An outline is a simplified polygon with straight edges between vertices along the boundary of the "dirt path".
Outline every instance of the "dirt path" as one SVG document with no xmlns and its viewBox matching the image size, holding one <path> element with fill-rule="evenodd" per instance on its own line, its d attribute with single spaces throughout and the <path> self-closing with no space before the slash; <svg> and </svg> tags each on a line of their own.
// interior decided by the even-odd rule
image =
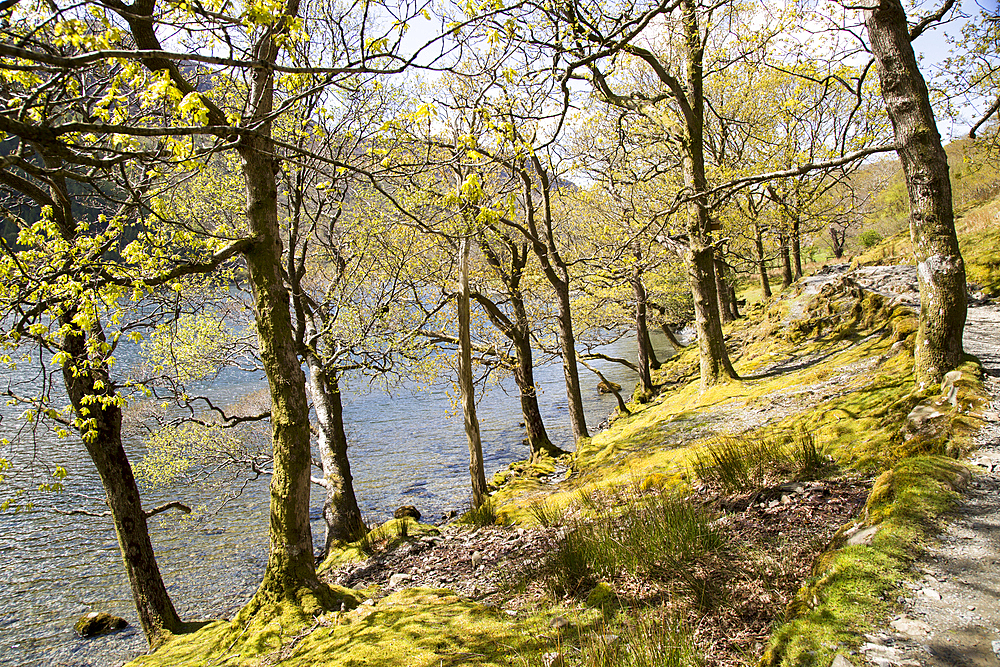
<svg viewBox="0 0 1000 667">
<path fill-rule="evenodd" d="M 958 508 L 953 512 L 946 528 L 915 567 L 918 577 L 910 586 L 903 613 L 894 618 L 884 632 L 869 636 L 861 651 L 868 660 L 880 667 L 891 665 L 941 667 L 1000 667 L 1000 499 L 1000 423 L 996 417 L 1000 406 L 1000 306 L 970 307 L 964 341 L 966 350 L 980 358 L 986 371 L 986 386 L 992 397 L 987 424 L 975 438 L 979 447 L 970 460 L 979 470 Z"/>
</svg>

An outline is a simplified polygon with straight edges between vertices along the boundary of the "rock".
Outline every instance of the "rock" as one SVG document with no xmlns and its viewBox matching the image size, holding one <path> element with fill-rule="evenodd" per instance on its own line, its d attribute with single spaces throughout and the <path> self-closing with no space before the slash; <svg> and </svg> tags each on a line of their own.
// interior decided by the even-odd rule
<svg viewBox="0 0 1000 667">
<path fill-rule="evenodd" d="M 830 667 L 854 667 L 850 661 L 842 654 L 835 655 L 835 657 Z"/>
<path fill-rule="evenodd" d="M 550 620 L 548 627 L 553 628 L 559 630 L 567 627 L 571 624 L 567 619 L 561 616 L 557 616 Z"/>
<path fill-rule="evenodd" d="M 922 637 L 931 633 L 932 629 L 927 623 L 919 620 L 905 617 L 891 621 L 890 625 L 896 632 L 911 637 Z"/>
<path fill-rule="evenodd" d="M 483 558 L 482 554 L 478 551 L 475 551 L 472 555 L 471 560 L 471 564 L 474 569 L 479 567 L 482 562 Z"/>
<path fill-rule="evenodd" d="M 994 653 L 999 657 L 1000 657 L 1000 641 L 995 640 L 991 642 L 991 646 Z"/>
<path fill-rule="evenodd" d="M 544 667 L 564 667 L 565 663 L 563 656 L 560 652 L 551 652 L 543 654 L 542 659 Z"/>
<path fill-rule="evenodd" d="M 620 391 L 622 386 L 616 383 L 611 382 L 602 381 L 598 383 L 597 388 L 598 393 L 603 394 L 612 393 L 612 391 Z"/>
<path fill-rule="evenodd" d="M 122 618 L 103 612 L 91 612 L 78 620 L 74 627 L 78 635 L 84 638 L 88 638 L 108 634 L 127 627 L 128 623 Z"/>
<path fill-rule="evenodd" d="M 877 526 L 872 526 L 868 528 L 857 532 L 849 537 L 846 543 L 847 546 L 870 545 L 874 536 L 877 532 L 878 528 Z"/>
<path fill-rule="evenodd" d="M 931 588 L 923 588 L 918 592 L 922 595 L 932 600 L 939 601 L 942 599 L 940 593 L 935 590 Z"/>
<path fill-rule="evenodd" d="M 946 415 L 932 405 L 924 403 L 914 407 L 908 415 L 905 423 L 901 430 L 906 440 L 919 436 L 927 438 L 934 438 L 939 436 L 945 427 Z"/>
<path fill-rule="evenodd" d="M 394 588 L 398 587 L 403 584 L 411 581 L 413 577 L 409 574 L 403 573 L 398 573 L 392 575 L 389 580 L 389 587 Z"/>
<path fill-rule="evenodd" d="M 394 514 L 394 518 L 399 519 L 410 517 L 419 522 L 421 516 L 420 512 L 412 505 L 405 505 L 407 506 L 402 506 L 395 510 Z"/>
</svg>

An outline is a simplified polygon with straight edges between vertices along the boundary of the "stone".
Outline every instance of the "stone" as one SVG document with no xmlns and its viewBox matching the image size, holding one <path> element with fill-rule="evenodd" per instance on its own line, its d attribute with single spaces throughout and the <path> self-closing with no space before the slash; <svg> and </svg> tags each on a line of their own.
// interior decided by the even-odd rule
<svg viewBox="0 0 1000 667">
<path fill-rule="evenodd" d="M 835 657 L 830 667 L 854 667 L 852 663 L 842 654 L 835 655 Z"/>
<path fill-rule="evenodd" d="M 472 555 L 471 560 L 471 564 L 474 569 L 479 567 L 482 562 L 483 558 L 482 554 L 478 551 L 475 551 Z"/>
<path fill-rule="evenodd" d="M 906 617 L 902 617 L 890 622 L 890 626 L 898 633 L 912 637 L 922 637 L 931 633 L 932 629 L 927 623 L 916 619 Z"/>
<path fill-rule="evenodd" d="M 560 652 L 550 652 L 543 654 L 542 659 L 544 667 L 564 667 L 565 663 L 563 656 Z"/>
<path fill-rule="evenodd" d="M 913 408 L 907 417 L 904 425 L 901 430 L 906 440 L 919 436 L 929 438 L 939 437 L 945 426 L 946 415 L 932 405 L 920 404 Z"/>
<path fill-rule="evenodd" d="M 401 519 L 407 517 L 413 518 L 416 521 L 420 521 L 421 516 L 420 512 L 412 505 L 398 507 L 394 512 L 394 519 Z"/>
<path fill-rule="evenodd" d="M 877 532 L 878 528 L 877 526 L 873 526 L 859 531 L 850 536 L 846 542 L 847 546 L 870 545 L 874 536 Z"/>
<path fill-rule="evenodd" d="M 87 638 L 108 634 L 122 629 L 128 626 L 128 623 L 122 618 L 103 612 L 91 612 L 78 620 L 73 628 L 80 637 Z"/>
<path fill-rule="evenodd" d="M 561 616 L 556 616 L 549 622 L 548 626 L 557 630 L 565 628 L 569 626 L 570 622 L 565 618 Z"/>
<path fill-rule="evenodd" d="M 940 593 L 935 590 L 931 588 L 924 588 L 919 591 L 921 595 L 922 595 L 932 600 L 939 601 L 942 599 Z"/>
<path fill-rule="evenodd" d="M 392 575 L 389 580 L 389 587 L 394 588 L 398 587 L 403 584 L 410 582 L 413 578 L 412 575 L 404 573 L 398 573 Z"/>
</svg>

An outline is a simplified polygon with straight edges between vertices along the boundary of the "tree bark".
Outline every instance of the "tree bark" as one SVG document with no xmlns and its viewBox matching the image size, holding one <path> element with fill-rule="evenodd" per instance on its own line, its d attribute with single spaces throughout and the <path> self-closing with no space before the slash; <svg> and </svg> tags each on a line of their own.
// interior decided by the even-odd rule
<svg viewBox="0 0 1000 667">
<path fill-rule="evenodd" d="M 589 436 L 583 404 L 572 319 L 569 285 L 570 277 L 568 269 L 557 248 L 554 235 L 550 196 L 551 183 L 545 170 L 537 156 L 532 156 L 532 167 L 539 180 L 543 203 L 542 212 L 544 236 L 539 234 L 532 194 L 535 188 L 532 178 L 523 166 L 517 171 L 522 178 L 526 220 L 533 251 L 540 261 L 544 274 L 557 295 L 559 338 L 571 426 L 576 441 Z"/>
<path fill-rule="evenodd" d="M 801 252 L 801 240 L 800 221 L 799 217 L 796 213 L 792 219 L 791 240 L 794 274 L 796 280 L 802 277 L 803 273 L 802 269 Z"/>
<path fill-rule="evenodd" d="M 641 251 L 637 248 L 633 251 L 636 259 L 631 280 L 635 297 L 636 307 L 637 355 L 641 389 L 640 396 L 640 402 L 646 402 L 652 397 L 654 389 L 652 383 L 650 370 L 649 341 L 646 312 L 647 311 L 645 287 L 642 280 L 642 272 L 639 260 L 641 256 Z"/>
<path fill-rule="evenodd" d="M 721 318 L 723 323 L 729 323 L 737 319 L 735 304 L 735 300 L 733 296 L 733 291 L 725 276 L 724 264 L 718 251 L 715 257 L 716 290 L 718 301 L 718 306 Z"/>
<path fill-rule="evenodd" d="M 270 488 L 269 556 L 263 581 L 255 596 L 256 602 L 287 600 L 301 604 L 304 598 L 321 590 L 322 586 L 316 577 L 312 536 L 309 518 L 311 455 L 308 406 L 305 389 L 305 377 L 298 357 L 282 269 L 282 248 L 277 208 L 276 174 L 279 169 L 269 119 L 273 110 L 274 78 L 272 70 L 261 68 L 254 71 L 250 98 L 255 104 L 247 120 L 256 125 L 256 134 L 243 137 L 237 148 L 242 158 L 247 200 L 246 213 L 254 244 L 246 257 L 254 301 L 255 324 L 262 362 L 270 388 L 273 458 L 273 471 Z M 266 36 L 256 48 L 262 62 L 275 62 L 279 48 Z M 298 4 L 293 0 L 286 9 L 290 17 L 295 15 Z"/>
<path fill-rule="evenodd" d="M 700 377 L 702 390 L 729 379 L 738 379 L 725 347 L 718 301 L 715 272 L 715 251 L 712 245 L 708 209 L 703 193 L 707 190 L 704 154 L 703 42 L 697 18 L 697 10 L 694 0 L 681 0 L 681 21 L 685 39 L 686 73 L 686 95 L 684 95 L 685 143 L 682 160 L 684 186 L 697 196 L 691 198 L 688 204 L 688 238 L 689 246 L 686 258 L 695 311 L 695 319 L 700 355 Z"/>
<path fill-rule="evenodd" d="M 765 298 L 771 298 L 772 294 L 767 268 L 767 262 L 763 244 L 763 231 L 755 221 L 754 225 L 755 229 L 755 245 L 757 253 L 757 267 L 762 291 Z"/>
<path fill-rule="evenodd" d="M 480 247 L 490 266 L 503 285 L 509 299 L 513 313 L 513 321 L 492 301 L 483 295 L 477 295 L 477 300 L 485 310 L 490 320 L 514 345 L 516 360 L 514 375 L 519 390 L 522 415 L 524 419 L 531 460 L 545 454 L 555 457 L 568 453 L 552 443 L 546 431 L 537 400 L 537 389 L 533 375 L 533 352 L 531 346 L 530 324 L 520 286 L 529 253 L 528 244 L 524 242 L 518 243 L 507 237 L 501 237 L 510 252 L 509 271 L 483 235 L 480 240 Z"/>
<path fill-rule="evenodd" d="M 958 366 L 963 357 L 962 340 L 967 308 L 965 271 L 956 236 L 948 163 L 929 101 L 928 91 L 914 56 L 905 11 L 899 0 L 881 0 L 865 12 L 865 22 L 879 74 L 883 99 L 894 130 L 897 148 L 906 179 L 910 205 L 910 234 L 917 266 L 921 300 L 920 319 L 915 350 L 915 377 L 920 388 L 939 384 L 944 374 Z"/>
<path fill-rule="evenodd" d="M 337 375 L 325 371 L 316 355 L 307 352 L 306 358 L 309 371 L 309 385 L 318 426 L 318 449 L 321 461 L 323 477 L 323 486 L 326 492 L 323 509 L 326 531 L 324 542 L 324 554 L 328 554 L 336 545 L 357 540 L 364 534 L 365 526 L 357 501 L 347 452 L 348 444 L 344 427 L 342 399 Z"/>
<path fill-rule="evenodd" d="M 175 610 L 160 573 L 149 535 L 146 515 L 142 508 L 140 493 L 122 441 L 122 412 L 107 361 L 93 361 L 88 351 L 88 336 L 106 343 L 100 322 L 95 322 L 90 331 L 83 331 L 75 321 L 78 311 L 74 305 L 59 317 L 60 323 L 65 332 L 61 348 L 69 357 L 62 370 L 64 384 L 75 413 L 85 426 L 80 431 L 84 445 L 102 481 L 134 602 L 144 634 L 151 648 L 157 647 L 168 633 L 181 633 L 187 629 Z M 62 161 L 45 154 L 44 148 L 37 147 L 46 166 L 53 173 L 49 178 L 50 195 L 59 210 L 55 216 L 61 236 L 69 243 L 76 241 L 80 232 L 75 218 L 67 181 L 59 173 L 63 166 Z"/>
<path fill-rule="evenodd" d="M 472 484 L 472 508 L 476 509 L 489 499 L 485 474 L 479 424 L 476 411 L 472 365 L 470 295 L 469 284 L 469 237 L 463 237 L 460 242 L 459 255 L 459 284 L 458 307 L 460 352 L 459 369 L 459 385 L 461 393 L 465 427 L 470 457 L 469 465 Z"/>
<path fill-rule="evenodd" d="M 789 247 L 789 241 L 787 232 L 783 228 L 779 233 L 779 252 L 782 262 L 782 289 L 787 288 L 793 281 L 793 277 Z"/>
<path fill-rule="evenodd" d="M 121 438 L 122 412 L 109 390 L 112 385 L 106 366 L 93 366 L 88 359 L 86 337 L 72 322 L 75 310 L 61 316 L 62 325 L 69 331 L 62 346 L 72 360 L 63 366 L 63 376 L 68 395 L 77 415 L 89 425 L 81 432 L 84 444 L 101 478 L 140 623 L 151 648 L 156 648 L 168 633 L 181 633 L 187 628 L 179 617 L 168 594 L 156 561 L 137 484 Z M 97 382 L 103 383 L 104 389 L 97 389 Z"/>
</svg>

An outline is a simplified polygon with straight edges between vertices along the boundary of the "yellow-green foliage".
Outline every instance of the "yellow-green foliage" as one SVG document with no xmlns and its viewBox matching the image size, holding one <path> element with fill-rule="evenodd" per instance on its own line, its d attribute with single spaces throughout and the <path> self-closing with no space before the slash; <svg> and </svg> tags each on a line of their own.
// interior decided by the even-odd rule
<svg viewBox="0 0 1000 667">
<path fill-rule="evenodd" d="M 154 372 L 169 372 L 183 382 L 188 382 L 201 379 L 215 372 L 226 363 L 226 357 L 235 342 L 235 335 L 225 323 L 221 313 L 209 311 L 191 315 L 185 315 L 173 322 L 159 325 L 142 345 L 142 357 L 153 366 Z"/>
<path fill-rule="evenodd" d="M 226 452 L 238 452 L 244 445 L 242 433 L 216 426 L 188 422 L 177 425 L 167 425 L 153 432 L 146 440 L 146 451 L 135 467 L 136 477 L 141 484 L 154 487 L 171 484 L 199 461 L 215 455 L 222 455 Z"/>
</svg>

